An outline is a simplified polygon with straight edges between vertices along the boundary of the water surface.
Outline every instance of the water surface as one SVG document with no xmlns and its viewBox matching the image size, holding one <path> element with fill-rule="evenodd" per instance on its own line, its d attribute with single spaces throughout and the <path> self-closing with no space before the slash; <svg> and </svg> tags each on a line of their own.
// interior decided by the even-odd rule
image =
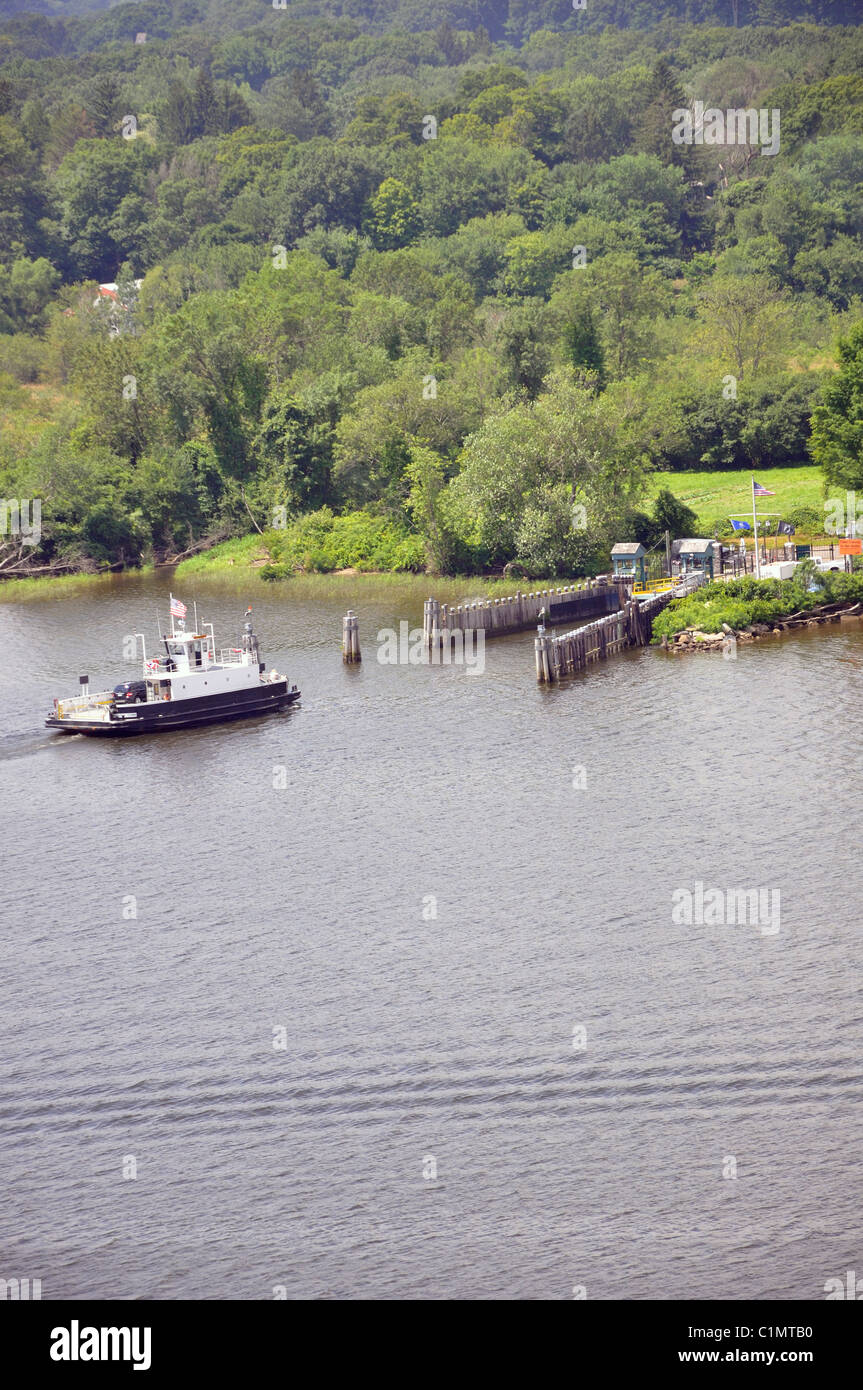
<svg viewBox="0 0 863 1390">
<path fill-rule="evenodd" d="M 3 910 L 0 1276 L 43 1278 L 43 1297 L 270 1298 L 278 1285 L 292 1298 L 567 1298 L 582 1284 L 591 1298 L 820 1298 L 825 1281 L 862 1265 L 858 1159 L 863 1146 L 859 819 L 863 632 L 853 623 L 740 648 L 739 660 L 632 651 L 552 691 L 536 687 L 530 633 L 487 643 L 485 672 L 377 664 L 377 630 L 422 618 L 419 585 L 256 588 L 253 603 L 264 655 L 303 689 L 301 708 L 264 719 L 121 742 L 52 736 L 40 726 L 54 695 L 73 694 L 82 671 L 96 688 L 127 677 L 122 638 L 164 617 L 169 580 L 157 572 L 58 597 L 0 604 Z M 675 925 L 671 894 L 700 880 L 710 887 L 779 889 L 782 927 Z M 194 591 L 222 646 L 235 639 L 248 593 L 238 582 L 196 579 Z M 355 670 L 340 663 L 341 615 L 357 611 L 365 661 Z"/>
</svg>

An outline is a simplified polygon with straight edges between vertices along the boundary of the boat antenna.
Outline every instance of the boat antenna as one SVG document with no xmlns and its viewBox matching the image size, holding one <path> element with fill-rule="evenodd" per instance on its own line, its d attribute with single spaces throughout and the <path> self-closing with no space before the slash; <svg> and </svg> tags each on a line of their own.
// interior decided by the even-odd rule
<svg viewBox="0 0 863 1390">
<path fill-rule="evenodd" d="M 197 606 L 196 599 L 193 600 L 194 614 L 194 630 L 196 634 L 198 631 Z"/>
</svg>

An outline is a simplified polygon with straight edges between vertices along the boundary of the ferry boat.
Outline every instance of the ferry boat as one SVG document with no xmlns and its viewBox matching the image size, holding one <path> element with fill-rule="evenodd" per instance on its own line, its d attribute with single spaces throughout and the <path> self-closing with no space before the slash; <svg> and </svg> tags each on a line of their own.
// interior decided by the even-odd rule
<svg viewBox="0 0 863 1390">
<path fill-rule="evenodd" d="M 186 606 L 171 596 L 171 635 L 159 638 L 165 651 L 147 659 L 144 634 L 135 634 L 135 641 L 141 641 L 142 679 L 121 682 L 111 691 L 90 693 L 88 675 L 79 676 L 81 690 L 77 696 L 54 700 L 54 711 L 44 722 L 49 729 L 63 733 L 102 736 L 124 736 L 177 729 L 268 713 L 289 707 L 299 700 L 301 692 L 274 669 L 267 672 L 252 625 L 250 608 L 246 613 L 240 647 L 217 650 L 212 622 L 202 624 L 202 631 L 185 632 Z"/>
</svg>

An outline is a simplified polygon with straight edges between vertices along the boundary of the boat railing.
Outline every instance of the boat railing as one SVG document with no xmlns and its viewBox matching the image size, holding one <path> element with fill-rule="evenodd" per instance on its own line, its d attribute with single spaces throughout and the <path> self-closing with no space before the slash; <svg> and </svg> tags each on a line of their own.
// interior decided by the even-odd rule
<svg viewBox="0 0 863 1390">
<path fill-rule="evenodd" d="M 114 699 L 113 692 L 98 692 L 100 693 L 68 697 L 57 702 L 57 714 L 60 719 L 66 718 L 75 713 L 98 707 L 110 705 Z"/>
<path fill-rule="evenodd" d="M 242 649 L 231 648 L 227 649 L 220 649 L 218 665 L 240 665 L 245 664 L 244 660 L 245 654 Z"/>
</svg>

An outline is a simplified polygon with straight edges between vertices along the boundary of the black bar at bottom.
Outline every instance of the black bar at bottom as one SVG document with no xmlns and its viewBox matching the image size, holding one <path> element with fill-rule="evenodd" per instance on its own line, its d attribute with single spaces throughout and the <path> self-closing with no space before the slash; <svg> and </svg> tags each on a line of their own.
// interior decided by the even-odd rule
<svg viewBox="0 0 863 1390">
<path fill-rule="evenodd" d="M 756 1366 L 768 1371 L 793 1366 L 816 1373 L 819 1378 L 855 1363 L 861 1328 L 859 1310 L 841 1306 L 855 1296 L 820 1302 L 725 1301 L 613 1302 L 574 1299 L 553 1309 L 532 1301 L 515 1314 L 510 1303 L 440 1303 L 429 1309 L 421 1301 L 343 1302 L 219 1302 L 73 1301 L 7 1303 L 3 1309 L 4 1363 L 20 1366 L 19 1374 L 38 1373 L 61 1384 L 69 1379 L 132 1376 L 132 1383 L 162 1383 L 179 1375 L 211 1371 L 222 1380 L 241 1370 L 297 1371 L 309 1357 L 322 1370 L 331 1365 L 334 1347 L 355 1358 L 354 1373 L 375 1365 L 385 1370 L 397 1358 L 401 1376 L 428 1375 L 439 1358 L 441 1374 L 452 1373 L 455 1344 L 446 1336 L 450 1318 L 461 1349 L 456 1360 L 462 1374 L 466 1358 L 488 1364 L 519 1349 L 541 1381 L 556 1348 L 547 1342 L 523 1342 L 517 1324 L 562 1336 L 562 1346 L 582 1367 L 592 1365 L 608 1373 L 665 1373 L 673 1367 L 685 1375 L 709 1367 L 731 1371 Z M 400 1323 L 412 1337 L 421 1336 L 416 1367 L 381 1333 L 398 1332 Z M 334 1332 L 351 1340 L 332 1342 Z M 507 1320 L 497 1325 L 500 1308 Z"/>
</svg>

